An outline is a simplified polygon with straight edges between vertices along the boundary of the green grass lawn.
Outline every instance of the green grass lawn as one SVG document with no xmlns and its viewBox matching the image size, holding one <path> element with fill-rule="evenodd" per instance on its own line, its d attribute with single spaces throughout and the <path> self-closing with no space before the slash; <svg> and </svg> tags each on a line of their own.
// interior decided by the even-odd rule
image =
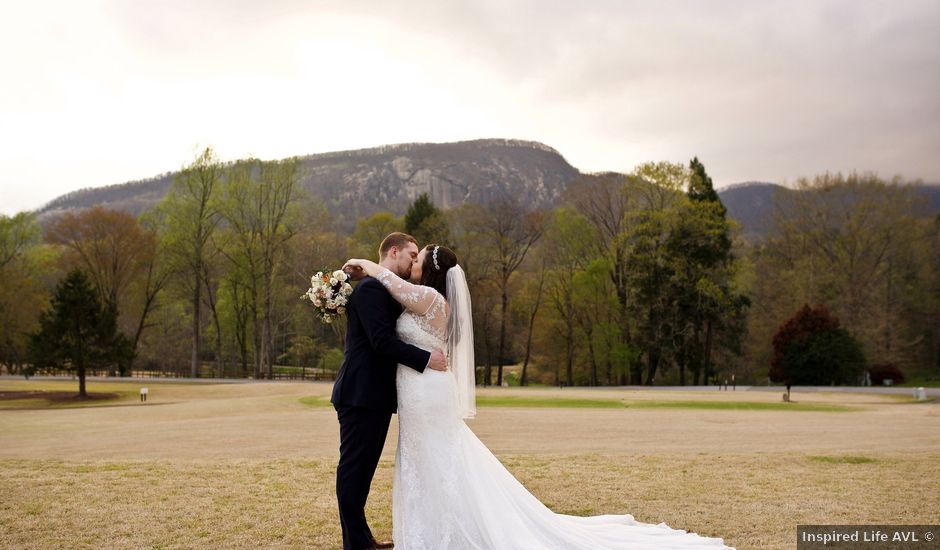
<svg viewBox="0 0 940 550">
<path fill-rule="evenodd" d="M 329 397 L 313 396 L 299 398 L 299 402 L 304 405 L 312 407 L 333 407 Z"/>
<path fill-rule="evenodd" d="M 863 410 L 858 406 L 812 403 L 775 403 L 736 401 L 711 401 L 639 400 L 628 401 L 613 399 L 531 397 L 500 396 L 478 396 L 476 401 L 477 407 L 545 408 L 577 408 L 600 409 L 635 408 L 659 408 L 744 411 L 792 411 L 815 412 L 853 412 Z M 328 397 L 310 396 L 299 399 L 302 404 L 312 407 L 332 407 Z M 912 400 L 905 398 L 905 403 Z"/>
<path fill-rule="evenodd" d="M 477 396 L 477 405 L 481 407 L 519 407 L 542 408 L 667 408 L 713 410 L 762 410 L 785 411 L 842 412 L 860 411 L 860 407 L 812 403 L 773 403 L 738 401 L 716 401 L 694 400 L 681 401 L 669 400 L 636 400 L 626 401 L 614 399 L 558 398 L 542 398 Z"/>
<path fill-rule="evenodd" d="M 581 399 L 539 398 L 500 397 L 484 396 L 477 396 L 476 403 L 478 407 L 512 407 L 535 408 L 623 408 L 624 404 L 620 400 L 610 399 Z M 328 397 L 310 396 L 299 399 L 300 403 L 313 407 L 332 407 Z"/>
<path fill-rule="evenodd" d="M 477 396 L 476 403 L 478 407 L 517 407 L 540 408 L 621 408 L 625 405 L 620 401 L 615 399 L 566 398 L 538 397 L 488 396 Z"/>
<path fill-rule="evenodd" d="M 791 403 L 777 402 L 768 403 L 764 402 L 730 401 L 698 401 L 636 400 L 624 404 L 630 408 L 668 408 L 714 410 L 744 410 L 767 411 L 799 411 L 822 412 L 847 412 L 860 411 L 861 407 L 829 404 L 789 402 Z"/>
<path fill-rule="evenodd" d="M 849 412 L 861 410 L 859 407 L 829 404 L 809 403 L 773 403 L 738 401 L 717 401 L 691 400 L 685 401 L 663 400 L 632 400 L 577 398 L 494 396 L 477 396 L 477 407 L 563 408 L 613 409 L 622 408 L 664 408 L 718 410 L 750 410 L 836 412 Z M 325 406 L 319 402 L 320 398 L 311 397 L 300 400 L 305 404 L 312 406 Z"/>
<path fill-rule="evenodd" d="M 817 462 L 832 464 L 868 464 L 877 462 L 877 460 L 870 457 L 859 455 L 831 456 L 827 455 L 816 455 L 810 456 L 807 459 Z"/>
<path fill-rule="evenodd" d="M 863 409 L 857 406 L 821 403 L 688 400 L 595 398 L 578 397 L 477 395 L 477 407 L 538 408 L 617 409 L 622 408 L 719 410 L 742 411 L 854 412 Z M 0 410 L 23 409 L 98 407 L 122 405 L 137 401 L 139 397 L 139 388 L 123 383 L 96 382 L 87 388 L 93 398 L 83 399 L 77 398 L 77 382 L 74 387 L 60 382 L 51 382 L 31 385 L 28 394 L 18 392 L 19 388 L 0 389 Z M 302 405 L 318 408 L 332 408 L 328 395 L 300 397 L 299 401 Z M 899 403 L 920 403 L 908 395 L 884 395 Z"/>
</svg>

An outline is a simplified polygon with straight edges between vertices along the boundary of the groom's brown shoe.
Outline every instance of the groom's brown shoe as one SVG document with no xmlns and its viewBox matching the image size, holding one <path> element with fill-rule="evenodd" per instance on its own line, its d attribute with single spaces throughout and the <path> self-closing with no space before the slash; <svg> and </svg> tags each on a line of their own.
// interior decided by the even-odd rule
<svg viewBox="0 0 940 550">
<path fill-rule="evenodd" d="M 383 542 L 378 541 L 373 538 L 372 541 L 372 549 L 381 550 L 394 548 L 394 543 L 391 541 L 381 541 Z"/>
</svg>

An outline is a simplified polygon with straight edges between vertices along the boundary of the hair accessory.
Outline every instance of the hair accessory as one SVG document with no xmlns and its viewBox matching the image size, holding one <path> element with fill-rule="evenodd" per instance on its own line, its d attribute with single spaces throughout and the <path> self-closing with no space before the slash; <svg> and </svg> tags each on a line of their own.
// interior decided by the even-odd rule
<svg viewBox="0 0 940 550">
<path fill-rule="evenodd" d="M 438 256 L 437 258 L 439 246 L 435 246 L 432 253 L 432 258 L 434 266 L 436 270 L 440 271 L 440 266 L 438 262 Z"/>
</svg>

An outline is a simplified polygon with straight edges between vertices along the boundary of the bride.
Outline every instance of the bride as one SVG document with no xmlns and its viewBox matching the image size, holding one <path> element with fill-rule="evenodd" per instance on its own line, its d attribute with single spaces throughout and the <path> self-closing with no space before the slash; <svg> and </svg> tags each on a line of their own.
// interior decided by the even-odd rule
<svg viewBox="0 0 940 550">
<path fill-rule="evenodd" d="M 720 538 L 707 538 L 665 526 L 636 522 L 631 515 L 610 515 L 579 517 L 554 513 L 523 487 L 463 422 L 476 414 L 471 302 L 465 275 L 450 248 L 431 244 L 420 251 L 408 282 L 372 261 L 351 258 L 343 268 L 360 268 L 381 282 L 406 309 L 396 322 L 400 340 L 428 350 L 444 350 L 448 358 L 449 371 L 424 370 L 423 374 L 399 364 L 396 379 L 398 398 L 399 436 L 393 487 L 393 538 L 399 550 L 506 550 L 728 548 Z"/>
</svg>

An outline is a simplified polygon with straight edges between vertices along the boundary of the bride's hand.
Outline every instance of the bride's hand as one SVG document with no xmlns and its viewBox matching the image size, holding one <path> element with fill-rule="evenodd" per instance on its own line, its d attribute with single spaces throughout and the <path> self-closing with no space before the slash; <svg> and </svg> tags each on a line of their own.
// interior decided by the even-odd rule
<svg viewBox="0 0 940 550">
<path fill-rule="evenodd" d="M 360 259 L 349 259 L 344 265 L 342 269 L 345 272 L 354 280 L 359 280 L 367 275 L 375 277 L 378 265 L 368 260 Z"/>
</svg>

